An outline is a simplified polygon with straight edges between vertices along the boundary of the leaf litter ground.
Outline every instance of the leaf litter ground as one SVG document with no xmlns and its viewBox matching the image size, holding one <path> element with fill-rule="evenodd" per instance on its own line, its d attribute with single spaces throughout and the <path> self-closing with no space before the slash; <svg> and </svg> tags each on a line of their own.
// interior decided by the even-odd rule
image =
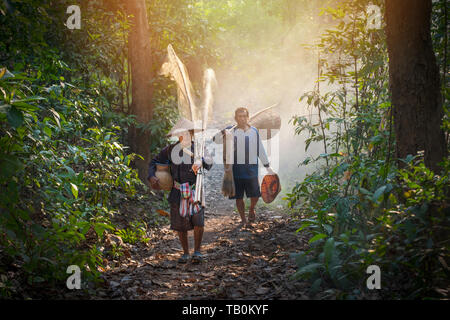
<svg viewBox="0 0 450 320">
<path fill-rule="evenodd" d="M 102 289 L 94 291 L 90 298 L 101 299 L 257 299 L 309 299 L 308 293 L 309 283 L 291 279 L 296 270 L 296 264 L 289 254 L 305 249 L 308 244 L 306 235 L 295 233 L 299 226 L 299 222 L 294 220 L 281 209 L 275 209 L 262 205 L 262 199 L 257 207 L 257 217 L 251 228 L 241 228 L 239 215 L 234 209 L 234 201 L 224 198 L 220 193 L 223 170 L 218 165 L 207 176 L 207 196 L 208 206 L 205 217 L 205 229 L 202 248 L 204 255 L 204 261 L 198 264 L 189 261 L 185 264 L 176 263 L 182 252 L 177 235 L 168 225 L 150 230 L 150 240 L 147 244 L 139 243 L 134 245 L 124 244 L 125 249 L 119 263 L 104 261 L 106 266 L 102 276 L 106 280 Z M 190 252 L 193 253 L 193 232 L 189 231 Z"/>
</svg>

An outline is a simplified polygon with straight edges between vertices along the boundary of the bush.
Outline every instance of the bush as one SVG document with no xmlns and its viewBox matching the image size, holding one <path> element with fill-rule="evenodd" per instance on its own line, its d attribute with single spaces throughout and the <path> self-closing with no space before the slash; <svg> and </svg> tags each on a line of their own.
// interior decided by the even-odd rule
<svg viewBox="0 0 450 320">
<path fill-rule="evenodd" d="M 66 267 L 73 264 L 80 266 L 88 278 L 98 279 L 97 267 L 102 265 L 101 253 L 95 245 L 102 238 L 104 230 L 115 230 L 110 219 L 116 212 L 112 206 L 114 198 L 123 195 L 132 199 L 136 194 L 136 186 L 142 186 L 135 171 L 128 166 L 134 155 L 125 155 L 125 147 L 117 141 L 121 128 L 113 123 L 114 118 L 106 118 L 103 106 L 95 102 L 93 97 L 66 81 L 46 87 L 40 85 L 38 79 L 2 69 L 0 76 L 0 106 L 0 165 L 2 169 L 0 175 L 1 194 L 0 199 L 0 220 L 1 274 L 14 267 L 26 278 L 29 285 L 43 282 L 54 284 L 67 277 Z"/>
<path fill-rule="evenodd" d="M 318 293 L 321 286 L 330 288 L 335 297 L 348 299 L 365 298 L 443 298 L 447 294 L 449 269 L 448 241 L 449 223 L 449 158 L 442 163 L 442 172 L 433 172 L 425 166 L 421 155 L 411 155 L 404 159 L 405 168 L 397 168 L 393 154 L 395 146 L 392 118 L 392 108 L 388 92 L 387 57 L 384 36 L 378 31 L 367 31 L 363 13 L 368 1 L 343 1 L 336 7 L 323 10 L 337 19 L 336 27 L 326 32 L 317 48 L 321 54 L 318 63 L 319 74 L 318 83 L 314 91 L 304 94 L 300 100 L 305 101 L 307 106 L 318 113 L 318 118 L 296 117 L 292 120 L 297 134 L 304 132 L 309 133 L 306 143 L 306 150 L 312 142 L 323 144 L 324 153 L 314 159 L 306 158 L 302 165 L 315 164 L 317 169 L 294 187 L 286 197 L 302 225 L 297 231 L 310 232 L 310 248 L 306 251 L 293 254 L 299 267 L 293 278 L 310 279 L 312 292 Z M 368 277 L 366 270 L 369 265 L 379 265 L 382 275 L 382 290 L 377 292 L 367 290 L 366 281 Z M 444 129 L 448 129 L 447 122 L 444 117 Z M 344 20 L 346 11 L 351 14 Z"/>
</svg>

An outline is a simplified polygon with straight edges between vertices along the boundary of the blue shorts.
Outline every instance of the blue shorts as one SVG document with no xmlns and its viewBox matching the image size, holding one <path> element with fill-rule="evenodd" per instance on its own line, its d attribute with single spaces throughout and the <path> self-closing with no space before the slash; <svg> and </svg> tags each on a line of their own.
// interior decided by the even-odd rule
<svg viewBox="0 0 450 320">
<path fill-rule="evenodd" d="M 229 197 L 229 199 L 243 199 L 244 195 L 244 191 L 245 191 L 246 197 L 249 198 L 260 197 L 261 195 L 259 182 L 258 177 L 253 177 L 255 178 L 243 179 L 234 179 L 235 187 L 235 196 L 233 197 Z"/>
</svg>

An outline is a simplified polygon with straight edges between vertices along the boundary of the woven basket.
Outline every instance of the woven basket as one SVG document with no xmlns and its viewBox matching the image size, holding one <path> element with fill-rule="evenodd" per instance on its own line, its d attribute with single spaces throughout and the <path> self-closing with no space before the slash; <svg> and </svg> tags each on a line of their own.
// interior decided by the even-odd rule
<svg viewBox="0 0 450 320">
<path fill-rule="evenodd" d="M 265 175 L 261 184 L 261 198 L 262 196 L 264 202 L 266 203 L 270 203 L 274 201 L 274 200 L 281 190 L 281 186 L 280 181 L 278 175 L 274 174 L 276 175 Z"/>
<path fill-rule="evenodd" d="M 275 129 L 279 130 L 281 126 L 281 118 L 278 112 L 275 108 L 269 108 L 258 113 L 251 117 L 249 121 L 250 125 L 258 129 Z"/>
</svg>

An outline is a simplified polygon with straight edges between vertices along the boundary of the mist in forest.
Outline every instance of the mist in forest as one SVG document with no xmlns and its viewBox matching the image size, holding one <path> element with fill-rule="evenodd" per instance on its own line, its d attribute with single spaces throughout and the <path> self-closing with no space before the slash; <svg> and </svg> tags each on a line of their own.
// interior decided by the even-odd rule
<svg viewBox="0 0 450 320">
<path fill-rule="evenodd" d="M 299 98 L 306 92 L 313 90 L 317 79 L 317 51 L 306 47 L 315 43 L 325 26 L 318 27 L 305 18 L 292 25 L 283 27 L 275 26 L 280 32 L 274 35 L 254 34 L 257 44 L 252 48 L 242 48 L 234 49 L 232 58 L 225 66 L 215 68 L 218 84 L 218 88 L 215 94 L 214 117 L 218 124 L 234 124 L 234 110 L 239 107 L 247 107 L 251 115 L 274 104 L 278 104 L 277 109 L 281 115 L 282 123 L 280 131 L 277 136 L 270 140 L 272 152 L 271 158 L 276 159 L 274 152 L 278 143 L 279 161 L 271 161 L 272 168 L 277 172 L 281 180 L 283 192 L 288 192 L 295 183 L 301 181 L 307 172 L 312 172 L 313 166 L 298 166 L 307 156 L 317 156 L 323 152 L 323 147 L 321 143 L 312 143 L 306 153 L 304 141 L 308 138 L 306 133 L 295 135 L 295 127 L 290 122 L 294 116 L 307 115 L 318 113 L 308 109 L 304 102 L 300 102 Z M 260 163 L 260 179 L 267 173 Z"/>
</svg>

